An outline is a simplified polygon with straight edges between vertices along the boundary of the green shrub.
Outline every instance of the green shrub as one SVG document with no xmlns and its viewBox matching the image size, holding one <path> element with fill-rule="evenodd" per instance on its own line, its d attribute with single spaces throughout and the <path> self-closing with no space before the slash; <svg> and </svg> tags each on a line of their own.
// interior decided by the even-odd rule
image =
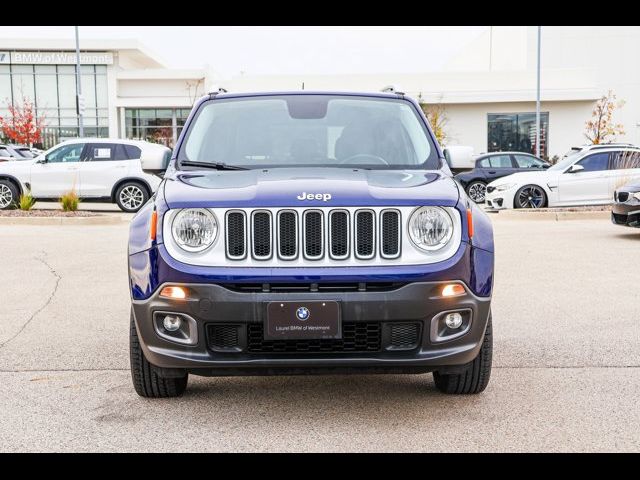
<svg viewBox="0 0 640 480">
<path fill-rule="evenodd" d="M 70 212 L 77 211 L 80 201 L 78 196 L 75 191 L 72 190 L 64 194 L 60 199 L 60 201 L 63 211 Z"/>
<path fill-rule="evenodd" d="M 18 206 L 20 210 L 29 211 L 34 205 L 36 201 L 32 196 L 30 191 L 27 191 L 19 196 Z"/>
</svg>

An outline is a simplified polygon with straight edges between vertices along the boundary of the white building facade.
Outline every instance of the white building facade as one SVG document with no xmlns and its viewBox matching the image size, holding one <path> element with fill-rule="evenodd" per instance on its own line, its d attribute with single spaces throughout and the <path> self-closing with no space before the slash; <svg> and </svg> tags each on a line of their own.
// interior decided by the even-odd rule
<svg viewBox="0 0 640 480">
<path fill-rule="evenodd" d="M 82 40 L 81 45 L 81 86 L 86 108 L 83 119 L 84 136 L 111 137 L 142 139 L 173 146 L 196 99 L 203 95 L 207 81 L 207 70 L 167 69 L 151 52 L 134 40 Z M 22 105 L 26 99 L 35 105 L 37 115 L 45 115 L 45 128 L 41 146 L 49 147 L 64 139 L 78 137 L 79 127 L 76 106 L 75 46 L 72 40 L 50 40 L 0 39 L 0 117 L 8 114 L 7 104 Z"/>
<path fill-rule="evenodd" d="M 232 91 L 300 90 L 303 84 L 306 90 L 373 91 L 394 83 L 408 94 L 426 103 L 442 105 L 448 121 L 445 127 L 449 145 L 471 145 L 476 153 L 504 150 L 535 151 L 536 50 L 537 27 L 491 26 L 464 50 L 459 52 L 441 71 L 409 74 L 386 73 L 381 63 L 379 74 L 319 75 L 240 75 L 226 81 L 212 78 L 207 69 L 181 70 L 169 69 L 135 40 L 82 40 L 82 92 L 86 99 L 85 135 L 147 139 L 173 146 L 193 103 L 216 81 Z M 541 149 L 544 157 L 560 156 L 573 146 L 586 143 L 585 126 L 597 99 L 611 90 L 626 104 L 614 114 L 614 121 L 623 125 L 626 133 L 617 137 L 617 141 L 640 144 L 640 31 L 640 27 L 608 27 L 552 26 L 542 28 L 541 110 L 542 114 Z M 6 114 L 6 101 L 20 102 L 23 97 L 33 99 L 39 112 L 46 115 L 45 146 L 79 134 L 75 108 L 75 54 L 72 40 L 0 40 L 0 115 Z M 417 65 L 429 59 L 415 58 Z"/>
<path fill-rule="evenodd" d="M 441 72 L 406 74 L 382 73 L 374 75 L 335 75 L 241 76 L 233 78 L 228 85 L 234 90 L 299 90 L 303 84 L 307 90 L 377 90 L 389 84 L 397 85 L 409 95 L 428 103 L 443 105 L 448 121 L 445 130 L 450 145 L 472 145 L 476 153 L 503 150 L 535 151 L 536 51 L 537 27 L 494 26 L 490 28 L 450 61 Z M 587 143 L 584 133 L 585 125 L 598 98 L 611 90 L 626 104 L 614 114 L 614 121 L 623 125 L 626 133 L 617 137 L 617 141 L 640 144 L 640 27 L 610 27 L 552 26 L 542 28 L 541 83 L 541 110 L 542 114 L 541 149 L 544 157 L 561 156 L 573 146 Z M 415 58 L 416 62 L 428 63 L 428 59 Z"/>
</svg>

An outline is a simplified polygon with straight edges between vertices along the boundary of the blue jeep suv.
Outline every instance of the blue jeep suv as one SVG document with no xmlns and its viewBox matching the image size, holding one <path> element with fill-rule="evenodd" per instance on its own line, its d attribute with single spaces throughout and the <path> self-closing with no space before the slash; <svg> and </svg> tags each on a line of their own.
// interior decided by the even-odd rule
<svg viewBox="0 0 640 480">
<path fill-rule="evenodd" d="M 443 392 L 461 394 L 482 392 L 489 382 L 492 353 L 491 300 L 494 263 L 494 246 L 491 222 L 454 180 L 419 104 L 400 93 L 367 93 L 299 92 L 236 94 L 216 90 L 197 102 L 186 123 L 158 191 L 131 221 L 128 257 L 131 299 L 130 355 L 133 384 L 138 394 L 145 397 L 174 397 L 185 391 L 189 374 L 211 376 L 328 373 L 433 373 L 436 387 Z M 153 172 L 164 168 L 152 159 L 143 161 L 144 171 Z"/>
</svg>

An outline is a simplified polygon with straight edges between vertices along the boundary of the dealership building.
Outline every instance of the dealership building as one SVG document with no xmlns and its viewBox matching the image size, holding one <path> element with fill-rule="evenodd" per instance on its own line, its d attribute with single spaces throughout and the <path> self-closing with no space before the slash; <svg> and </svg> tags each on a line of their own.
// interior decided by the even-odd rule
<svg viewBox="0 0 640 480">
<path fill-rule="evenodd" d="M 307 90 L 373 91 L 392 83 L 410 95 L 427 103 L 440 105 L 447 119 L 445 129 L 448 145 L 471 145 L 477 153 L 504 150 L 534 151 L 535 147 L 535 122 L 537 27 L 489 27 L 474 41 L 454 56 L 437 72 L 405 73 L 384 72 L 377 74 L 315 75 L 261 75 L 245 74 L 227 79 L 215 78 L 208 69 L 180 70 L 167 68 L 142 45 L 135 41 L 82 40 L 82 92 L 86 100 L 85 135 L 137 138 L 173 145 L 193 102 L 215 81 L 234 91 L 299 90 L 303 84 Z M 640 27 L 553 27 L 542 28 L 541 83 L 541 148 L 543 156 L 561 155 L 573 146 L 585 143 L 584 128 L 597 99 L 611 90 L 626 104 L 614 114 L 614 121 L 624 126 L 625 133 L 616 140 L 640 144 L 640 57 L 636 54 L 640 43 Z M 34 99 L 38 110 L 46 115 L 46 147 L 59 140 L 77 135 L 78 127 L 75 111 L 75 55 L 72 40 L 0 40 L 0 98 L 20 102 L 23 97 Z M 413 58 L 412 62 L 427 63 L 428 59 Z M 0 103 L 0 115 L 6 106 Z"/>
<path fill-rule="evenodd" d="M 133 40 L 81 40 L 81 87 L 86 107 L 83 118 L 84 136 L 144 139 L 168 145 L 173 145 L 195 100 L 203 95 L 207 79 L 206 69 L 169 69 L 142 45 Z M 76 109 L 75 45 L 73 40 L 0 39 L 0 116 L 7 115 L 7 102 L 19 105 L 26 99 L 34 103 L 38 114 L 45 116 L 44 146 L 49 147 L 64 139 L 77 137 L 79 130 Z"/>
</svg>

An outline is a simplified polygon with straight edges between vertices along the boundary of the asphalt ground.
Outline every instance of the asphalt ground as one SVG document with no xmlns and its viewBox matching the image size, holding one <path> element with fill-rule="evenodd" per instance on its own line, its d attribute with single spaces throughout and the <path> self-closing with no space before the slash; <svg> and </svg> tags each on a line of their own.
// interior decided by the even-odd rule
<svg viewBox="0 0 640 480">
<path fill-rule="evenodd" d="M 494 368 L 488 389 L 478 396 L 446 396 L 436 391 L 431 375 L 359 375 L 339 376 L 190 378 L 187 393 L 180 399 L 150 400 L 139 398 L 132 388 L 128 364 L 129 299 L 126 266 L 127 223 L 99 226 L 0 226 L 0 269 L 4 280 L 0 295 L 0 451 L 639 451 L 640 443 L 640 306 L 638 302 L 640 231 L 613 226 L 607 219 L 564 221 L 526 220 L 493 213 L 497 253 L 493 311 L 494 333 Z"/>
</svg>

